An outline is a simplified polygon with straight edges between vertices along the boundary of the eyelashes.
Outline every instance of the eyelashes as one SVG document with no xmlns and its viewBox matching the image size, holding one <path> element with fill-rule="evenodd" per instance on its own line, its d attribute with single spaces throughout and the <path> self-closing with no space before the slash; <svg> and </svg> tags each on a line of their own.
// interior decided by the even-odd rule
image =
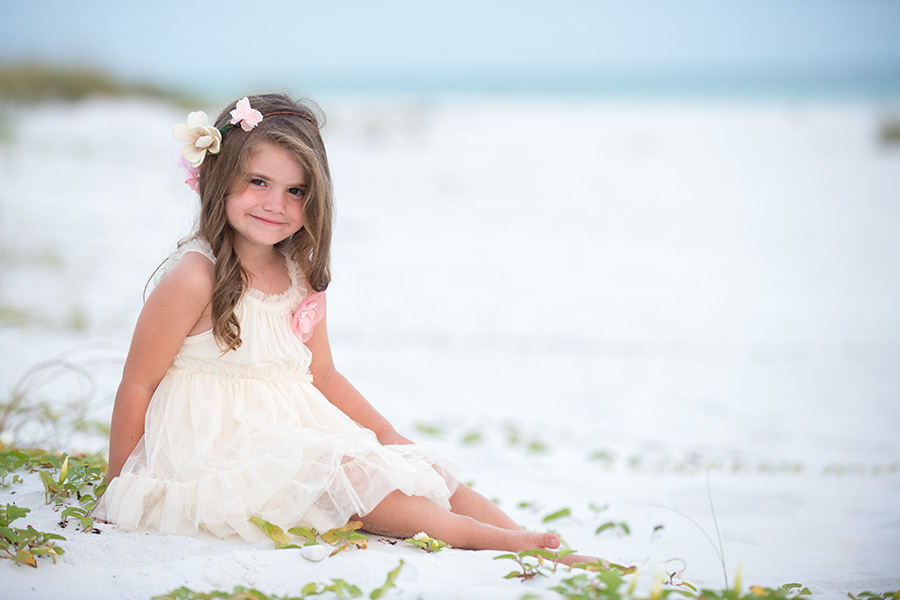
<svg viewBox="0 0 900 600">
<path fill-rule="evenodd" d="M 287 190 L 288 193 L 301 199 L 305 197 L 306 193 L 306 188 L 302 187 L 292 187 Z M 256 177 L 254 177 L 249 180 L 250 185 L 257 187 L 267 187 L 267 182 L 263 179 Z"/>
</svg>

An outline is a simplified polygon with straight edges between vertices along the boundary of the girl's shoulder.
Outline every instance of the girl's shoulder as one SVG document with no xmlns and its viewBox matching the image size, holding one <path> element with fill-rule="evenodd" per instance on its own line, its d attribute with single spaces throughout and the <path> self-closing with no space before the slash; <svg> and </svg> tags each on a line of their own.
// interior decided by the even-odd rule
<svg viewBox="0 0 900 600">
<path fill-rule="evenodd" d="M 165 282 L 169 288 L 173 287 L 188 290 L 194 293 L 203 294 L 207 293 L 211 294 L 215 284 L 215 258 L 210 245 L 205 239 L 195 236 L 179 243 L 174 252 L 167 258 L 157 279 L 157 286 Z"/>
<path fill-rule="evenodd" d="M 176 258 L 174 262 L 164 275 L 160 283 L 166 282 L 167 287 L 174 287 L 188 293 L 200 296 L 211 296 L 215 285 L 215 264 L 201 252 L 187 251 Z"/>
</svg>

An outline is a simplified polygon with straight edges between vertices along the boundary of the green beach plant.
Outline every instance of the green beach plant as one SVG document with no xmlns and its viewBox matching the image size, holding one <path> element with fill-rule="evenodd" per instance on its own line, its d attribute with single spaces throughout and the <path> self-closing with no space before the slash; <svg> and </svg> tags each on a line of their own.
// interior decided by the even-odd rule
<svg viewBox="0 0 900 600">
<path fill-rule="evenodd" d="M 619 535 L 630 535 L 631 529 L 627 522 L 623 521 L 618 521 L 610 520 L 599 524 L 595 530 L 595 535 L 599 535 L 605 532 L 613 532 Z M 609 508 L 608 504 L 600 506 L 590 502 L 588 509 L 596 517 L 598 517 Z"/>
<path fill-rule="evenodd" d="M 26 467 L 29 463 L 29 456 L 17 448 L 8 448 L 0 442 L 0 487 L 8 487 L 15 483 L 23 483 L 22 478 L 14 472 Z M 9 481 L 6 479 L 12 475 Z"/>
<path fill-rule="evenodd" d="M 396 587 L 396 580 L 400 573 L 405 563 L 401 558 L 398 566 L 394 569 L 388 572 L 386 580 L 384 584 L 378 588 L 374 589 L 369 596 L 371 600 L 377 600 L 383 597 L 387 592 L 389 590 Z"/>
<path fill-rule="evenodd" d="M 518 565 L 518 569 L 508 573 L 504 578 L 509 579 L 515 578 L 525 581 L 530 580 L 537 576 L 547 577 L 549 572 L 554 574 L 561 560 L 577 551 L 568 548 L 557 552 L 539 549 L 533 549 L 521 551 L 514 553 L 506 553 L 496 556 L 493 560 L 511 560 Z M 549 567 L 545 565 L 544 560 L 549 561 Z"/>
<path fill-rule="evenodd" d="M 340 578 L 332 578 L 329 583 L 321 583 L 313 582 L 305 584 L 300 590 L 300 595 L 268 595 L 254 588 L 246 588 L 242 586 L 235 586 L 231 592 L 219 591 L 197 592 L 185 586 L 180 587 L 165 594 L 154 596 L 151 600 L 211 600 L 215 599 L 230 600 L 307 600 L 312 597 L 321 595 L 331 592 L 337 599 L 358 598 L 364 595 L 359 587 Z M 383 585 L 372 590 L 369 595 L 370 600 L 377 600 L 384 597 L 389 590 L 396 587 L 396 581 L 405 563 L 401 559 L 398 566 L 387 573 L 386 581 Z"/>
<path fill-rule="evenodd" d="M 12 523 L 28 514 L 30 509 L 7 503 L 5 507 L 0 507 L 0 549 L 5 554 L 0 554 L 0 558 L 7 558 L 12 560 L 17 564 L 24 564 L 37 568 L 37 558 L 43 556 L 50 556 L 55 564 L 57 556 L 64 554 L 64 550 L 60 547 L 55 545 L 55 541 L 66 541 L 64 536 L 35 530 L 30 524 L 25 529 L 13 527 Z"/>
<path fill-rule="evenodd" d="M 358 531 L 363 526 L 361 521 L 350 521 L 342 527 L 329 530 L 323 533 L 318 533 L 315 529 L 301 526 L 290 528 L 288 532 L 304 539 L 303 546 L 317 545 L 319 538 L 336 549 L 331 552 L 330 556 L 351 548 L 363 549 L 367 548 L 368 537 Z M 264 535 L 275 542 L 275 549 L 281 549 L 300 548 L 302 547 L 292 542 L 290 537 L 282 528 L 254 515 L 248 519 L 250 523 L 254 524 Z"/>
<path fill-rule="evenodd" d="M 335 548 L 330 555 L 331 556 L 350 548 L 367 549 L 368 537 L 358 531 L 364 525 L 359 521 L 351 521 L 340 528 L 333 529 L 321 534 L 321 538 Z"/>
<path fill-rule="evenodd" d="M 451 548 L 450 545 L 440 540 L 435 539 L 429 536 L 425 532 L 421 532 L 410 538 L 403 539 L 404 541 L 413 545 L 423 550 L 428 553 L 435 553 L 447 548 Z"/>
<path fill-rule="evenodd" d="M 875 593 L 867 591 L 857 594 L 847 593 L 848 597 L 852 600 L 900 600 L 900 589 L 893 591 L 888 591 L 880 593 Z"/>
<path fill-rule="evenodd" d="M 62 510 L 60 526 L 65 528 L 69 518 L 75 517 L 81 525 L 83 532 L 100 533 L 93 527 L 94 521 L 89 513 L 96 505 L 106 486 L 99 483 L 105 478 L 106 464 L 102 457 L 94 456 L 71 457 L 67 454 L 57 455 L 49 453 L 34 457 L 45 460 L 44 464 L 59 469 L 54 476 L 46 469 L 38 471 L 44 487 L 46 504 L 54 503 L 63 504 L 73 499 L 78 502 L 79 506 L 68 506 Z M 94 489 L 88 491 L 88 486 Z"/>
<path fill-rule="evenodd" d="M 734 586 L 722 590 L 704 589 L 700 590 L 685 582 L 674 584 L 670 575 L 668 582 L 660 576 L 654 579 L 649 591 L 640 593 L 637 589 L 637 571 L 623 571 L 615 567 L 593 573 L 580 573 L 561 580 L 559 584 L 550 588 L 566 600 L 666 600 L 674 598 L 695 598 L 699 600 L 808 600 L 811 594 L 808 588 L 796 583 L 785 584 L 776 588 L 771 588 L 753 585 L 746 591 L 742 591 L 739 575 Z"/>
<path fill-rule="evenodd" d="M 568 507 L 564 507 L 545 516 L 542 520 L 543 523 L 549 523 L 565 517 L 571 517 L 572 514 L 570 509 Z"/>
<path fill-rule="evenodd" d="M 0 445 L 0 482 L 4 488 L 24 481 L 15 471 L 26 470 L 37 471 L 44 487 L 46 504 L 55 503 L 63 505 L 75 500 L 78 505 L 68 505 L 62 510 L 60 526 L 66 528 L 69 518 L 75 518 L 81 525 L 84 532 L 100 533 L 93 528 L 94 522 L 89 513 L 96 505 L 97 501 L 105 489 L 105 485 L 98 485 L 105 475 L 106 461 L 100 455 L 84 455 L 74 456 L 50 452 L 40 449 L 22 449 Z M 12 475 L 10 482 L 5 480 Z"/>
</svg>

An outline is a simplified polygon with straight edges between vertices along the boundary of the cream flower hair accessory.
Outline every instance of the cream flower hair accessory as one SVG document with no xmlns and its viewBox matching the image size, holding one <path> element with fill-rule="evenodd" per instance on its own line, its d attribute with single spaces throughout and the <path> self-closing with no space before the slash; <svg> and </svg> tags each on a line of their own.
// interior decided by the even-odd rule
<svg viewBox="0 0 900 600">
<path fill-rule="evenodd" d="M 187 161 L 194 167 L 200 167 L 207 153 L 216 154 L 220 151 L 222 139 L 221 132 L 216 127 L 207 125 L 208 117 L 204 111 L 195 111 L 188 115 L 187 123 L 179 124 L 172 128 L 173 134 L 177 140 L 183 143 L 182 154 Z"/>
</svg>

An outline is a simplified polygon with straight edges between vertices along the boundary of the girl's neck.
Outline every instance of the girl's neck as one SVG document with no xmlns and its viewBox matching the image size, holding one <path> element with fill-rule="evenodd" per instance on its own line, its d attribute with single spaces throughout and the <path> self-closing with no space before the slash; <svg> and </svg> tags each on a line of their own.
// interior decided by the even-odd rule
<svg viewBox="0 0 900 600">
<path fill-rule="evenodd" d="M 251 267 L 254 265 L 264 265 L 273 262 L 281 255 L 275 246 L 258 245 L 245 243 L 238 239 L 234 240 L 234 249 L 244 267 Z"/>
<path fill-rule="evenodd" d="M 286 288 L 285 281 L 290 282 L 284 257 L 280 251 L 273 246 L 269 247 L 235 247 L 241 262 L 241 267 L 248 277 L 250 286 L 266 293 L 280 293 Z"/>
</svg>

